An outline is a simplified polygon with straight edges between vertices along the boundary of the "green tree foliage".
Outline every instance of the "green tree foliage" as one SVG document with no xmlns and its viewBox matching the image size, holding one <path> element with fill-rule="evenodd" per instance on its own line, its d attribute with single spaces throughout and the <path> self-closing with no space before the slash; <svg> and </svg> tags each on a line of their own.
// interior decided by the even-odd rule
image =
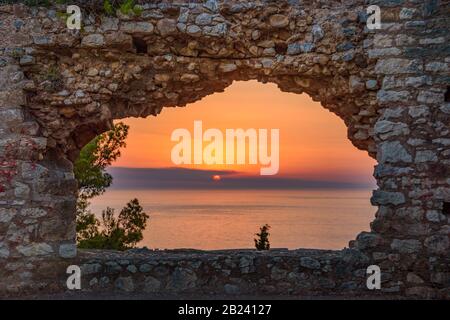
<svg viewBox="0 0 450 320">
<path fill-rule="evenodd" d="M 271 227 L 267 224 L 266 224 L 260 228 L 260 233 L 255 234 L 258 238 L 254 240 L 255 244 L 255 248 L 260 251 L 264 250 L 268 250 L 270 249 L 270 245 L 269 238 L 270 233 L 268 232 Z"/>
<path fill-rule="evenodd" d="M 85 223 L 83 227 L 89 226 L 77 234 L 80 248 L 108 249 L 117 250 L 124 250 L 132 248 L 143 239 L 142 231 L 145 229 L 149 216 L 144 212 L 137 199 L 132 199 L 121 211 L 116 219 L 114 209 L 108 208 L 102 212 L 102 218 L 100 222 L 93 214 L 88 214 L 81 217 L 77 226 Z"/>
<path fill-rule="evenodd" d="M 134 5 L 134 0 L 126 0 L 120 5 L 119 9 L 121 12 L 122 13 L 126 15 L 130 14 L 132 12 Z"/>
<path fill-rule="evenodd" d="M 105 13 L 109 15 L 113 15 L 114 14 L 114 10 L 113 6 L 109 0 L 104 0 L 103 6 Z"/>
<path fill-rule="evenodd" d="M 134 14 L 132 15 L 140 16 L 142 13 L 142 9 L 140 5 L 135 4 L 135 0 L 121 0 L 123 1 L 115 0 L 104 0 L 103 3 L 103 9 L 106 14 L 111 16 L 115 15 L 117 8 L 122 14 L 127 15 L 129 15 Z"/>
<path fill-rule="evenodd" d="M 75 176 L 78 182 L 80 199 L 89 199 L 102 194 L 112 184 L 112 177 L 104 170 L 121 156 L 120 149 L 126 146 L 125 141 L 128 135 L 129 126 L 122 123 L 116 123 L 113 129 L 95 138 L 82 149 L 78 158 L 75 163 L 74 168 Z"/>
<path fill-rule="evenodd" d="M 116 219 L 114 210 L 108 207 L 102 214 L 102 218 L 98 219 L 89 209 L 89 199 L 102 194 L 112 183 L 112 176 L 106 172 L 106 168 L 121 156 L 120 149 L 126 146 L 125 141 L 128 135 L 129 126 L 118 122 L 113 129 L 95 138 L 82 149 L 74 167 L 75 176 L 79 185 L 79 192 L 77 204 L 77 220 L 76 226 L 78 246 L 83 248 L 125 250 L 134 247 L 143 237 L 142 232 L 145 228 L 149 216 L 144 212 L 137 199 L 130 201 L 122 210 Z"/>
<path fill-rule="evenodd" d="M 86 199 L 78 198 L 77 204 L 76 217 L 76 224 L 77 238 L 78 242 L 96 237 L 99 232 L 98 227 L 99 229 L 100 223 L 93 213 L 89 209 L 89 203 Z"/>
</svg>

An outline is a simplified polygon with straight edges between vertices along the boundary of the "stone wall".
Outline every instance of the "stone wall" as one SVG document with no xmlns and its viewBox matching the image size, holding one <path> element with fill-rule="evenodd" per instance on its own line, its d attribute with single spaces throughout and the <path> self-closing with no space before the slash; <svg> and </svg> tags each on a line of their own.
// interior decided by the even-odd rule
<svg viewBox="0 0 450 320">
<path fill-rule="evenodd" d="M 82 288 L 84 292 L 122 292 L 148 294 L 208 294 L 233 296 L 240 295 L 331 295 L 350 295 L 361 290 L 373 294 L 366 289 L 366 270 L 369 258 L 357 250 L 349 249 L 341 251 L 313 250 L 273 250 L 269 252 L 261 252 L 250 250 L 199 251 L 191 250 L 153 251 L 142 249 L 134 249 L 124 253 L 80 250 L 79 256 L 73 263 L 81 266 L 82 274 Z"/>
<path fill-rule="evenodd" d="M 99 9 L 85 6 L 78 1 L 83 10 L 83 28 L 79 31 L 68 30 L 65 24 L 65 7 L 29 8 L 22 5 L 7 5 L 0 7 L 0 271 L 0 293 L 19 293 L 29 290 L 63 290 L 62 282 L 55 280 L 76 255 L 74 219 L 76 186 L 71 163 L 85 143 L 111 127 L 113 120 L 129 116 L 142 117 L 158 114 L 163 107 L 183 106 L 210 94 L 222 91 L 234 81 L 255 79 L 259 81 L 276 83 L 282 91 L 307 94 L 345 121 L 351 142 L 379 161 L 374 173 L 379 187 L 374 193 L 372 203 L 380 207 L 369 232 L 362 233 L 349 245 L 367 265 L 378 264 L 384 273 L 383 292 L 432 298 L 449 296 L 450 149 L 449 2 L 436 0 L 320 1 L 209 1 L 205 2 L 141 1 L 143 11 L 136 15 L 107 16 Z M 370 4 L 380 5 L 382 12 L 382 29 L 369 31 L 366 26 L 366 7 Z M 355 268 L 328 290 L 334 293 L 341 291 L 343 283 L 357 281 L 356 289 L 364 290 L 354 275 L 363 265 L 350 265 Z M 302 272 L 297 259 L 289 259 L 288 273 Z M 324 253 L 316 252 L 318 262 L 330 255 L 341 259 L 345 252 Z M 271 281 L 267 270 L 259 275 L 262 282 Z M 268 253 L 266 259 L 278 259 L 278 253 Z M 297 282 L 291 279 L 291 286 L 296 291 Z M 223 290 L 221 281 L 216 291 Z"/>
</svg>

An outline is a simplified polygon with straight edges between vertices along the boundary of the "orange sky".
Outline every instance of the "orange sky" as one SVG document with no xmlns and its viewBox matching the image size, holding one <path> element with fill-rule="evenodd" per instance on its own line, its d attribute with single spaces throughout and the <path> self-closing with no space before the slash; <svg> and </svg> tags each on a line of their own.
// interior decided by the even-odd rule
<svg viewBox="0 0 450 320">
<path fill-rule="evenodd" d="M 282 92 L 273 84 L 262 84 L 255 81 L 235 82 L 222 93 L 215 94 L 182 108 L 165 108 L 159 116 L 143 119 L 129 118 L 121 120 L 131 126 L 126 148 L 122 152 L 122 157 L 113 165 L 119 167 L 173 167 L 171 160 L 171 149 L 177 143 L 170 140 L 173 129 L 186 128 L 193 134 L 193 124 L 195 120 L 203 120 L 203 130 L 210 128 L 219 128 L 225 133 L 225 129 L 271 128 L 280 128 L 280 170 L 278 175 L 310 179 L 361 182 L 372 182 L 373 167 L 376 162 L 368 156 L 366 152 L 357 150 L 347 138 L 346 128 L 342 120 L 315 102 L 308 96 Z M 186 167 L 201 169 L 219 169 L 243 171 L 247 174 L 259 175 L 260 165 L 239 165 L 227 166 L 191 165 Z"/>
</svg>

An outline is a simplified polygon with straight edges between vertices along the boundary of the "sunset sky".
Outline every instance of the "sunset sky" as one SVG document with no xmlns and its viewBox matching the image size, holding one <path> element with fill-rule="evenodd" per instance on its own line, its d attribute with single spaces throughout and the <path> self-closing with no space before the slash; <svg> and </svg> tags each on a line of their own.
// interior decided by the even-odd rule
<svg viewBox="0 0 450 320">
<path fill-rule="evenodd" d="M 114 163 L 114 167 L 142 168 L 167 168 L 176 166 L 171 162 L 171 151 L 176 142 L 171 141 L 171 135 L 174 129 L 185 128 L 193 133 L 194 120 L 203 120 L 203 130 L 210 128 L 220 129 L 225 135 L 225 129 L 248 128 L 280 129 L 280 170 L 276 177 L 328 181 L 354 182 L 366 184 L 373 184 L 372 174 L 375 163 L 364 151 L 357 150 L 347 138 L 346 128 L 342 120 L 315 102 L 308 96 L 282 92 L 273 84 L 262 84 L 255 81 L 235 82 L 222 93 L 215 94 L 182 108 L 165 108 L 159 116 L 142 119 L 131 118 L 120 120 L 131 126 L 126 148 L 122 152 L 122 157 Z M 186 168 L 209 170 L 229 170 L 238 171 L 247 176 L 259 176 L 260 165 L 202 165 L 185 165 Z"/>
</svg>

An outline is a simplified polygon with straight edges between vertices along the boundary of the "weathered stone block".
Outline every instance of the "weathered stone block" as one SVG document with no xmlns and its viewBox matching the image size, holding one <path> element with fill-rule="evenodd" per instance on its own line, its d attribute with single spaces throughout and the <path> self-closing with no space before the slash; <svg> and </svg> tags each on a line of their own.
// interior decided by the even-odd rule
<svg viewBox="0 0 450 320">
<path fill-rule="evenodd" d="M 26 208 L 21 210 L 21 215 L 26 217 L 27 218 L 39 218 L 47 215 L 47 211 L 41 208 Z"/>
<path fill-rule="evenodd" d="M 429 107 L 427 106 L 421 105 L 423 106 L 414 106 L 409 108 L 408 113 L 411 117 L 416 118 L 423 117 L 427 117 L 429 114 Z"/>
<path fill-rule="evenodd" d="M 32 244 L 25 245 L 21 245 L 17 246 L 17 251 L 21 253 L 23 255 L 27 257 L 44 256 L 52 254 L 54 252 L 51 246 L 46 243 L 30 243 Z"/>
<path fill-rule="evenodd" d="M 142 273 L 147 273 L 151 271 L 152 267 L 151 265 L 147 264 L 143 264 L 139 267 L 139 271 Z"/>
<path fill-rule="evenodd" d="M 396 220 L 402 220 L 402 223 L 416 223 L 420 222 L 424 215 L 424 209 L 420 207 L 416 207 L 412 206 L 414 207 L 410 207 L 400 208 L 396 209 L 393 218 Z"/>
<path fill-rule="evenodd" d="M 368 90 L 377 90 L 378 88 L 378 81 L 376 80 L 367 80 L 365 85 Z"/>
<path fill-rule="evenodd" d="M 102 270 L 102 268 L 101 264 L 97 263 L 88 263 L 82 265 L 81 268 L 82 275 L 88 275 L 98 273 Z"/>
<path fill-rule="evenodd" d="M 436 153 L 430 150 L 420 150 L 416 152 L 415 163 L 434 162 L 438 161 L 438 157 Z"/>
<path fill-rule="evenodd" d="M 50 35 L 35 35 L 37 36 L 33 36 L 33 40 L 34 44 L 41 46 L 48 46 L 53 45 L 55 44 L 55 40 L 54 36 Z"/>
<path fill-rule="evenodd" d="M 406 78 L 405 86 L 419 87 L 429 83 L 432 80 L 427 76 L 422 76 L 418 77 L 410 77 Z"/>
<path fill-rule="evenodd" d="M 2 242 L 0 242 L 0 259 L 7 259 L 9 257 L 10 253 L 9 249 L 8 248 L 7 244 L 6 244 Z"/>
<path fill-rule="evenodd" d="M 157 28 L 161 36 L 165 37 L 175 33 L 177 32 L 177 24 L 176 20 L 172 19 L 160 19 L 157 24 Z"/>
<path fill-rule="evenodd" d="M 229 295 L 236 295 L 240 293 L 240 288 L 236 285 L 229 284 L 225 284 L 224 287 L 224 292 Z"/>
<path fill-rule="evenodd" d="M 219 70 L 224 73 L 226 73 L 234 71 L 238 68 L 237 67 L 234 63 L 224 63 L 219 65 Z"/>
<path fill-rule="evenodd" d="M 416 9 L 412 8 L 402 8 L 399 15 L 400 19 L 405 20 L 407 20 L 412 19 L 416 12 Z"/>
<path fill-rule="evenodd" d="M 271 16 L 270 15 L 269 21 L 270 25 L 275 28 L 283 28 L 288 26 L 289 24 L 289 19 L 287 16 L 280 14 L 275 14 Z"/>
<path fill-rule="evenodd" d="M 138 271 L 137 267 L 134 265 L 130 265 L 126 268 L 128 272 L 129 270 L 129 272 L 134 274 L 135 273 Z"/>
<path fill-rule="evenodd" d="M 378 100 L 382 103 L 399 102 L 404 102 L 410 99 L 411 95 L 409 91 L 391 91 L 382 90 L 378 91 L 377 96 Z"/>
<path fill-rule="evenodd" d="M 288 55 L 298 55 L 298 54 L 311 52 L 314 48 L 314 44 L 310 43 L 301 43 L 295 42 L 297 43 L 292 43 L 288 45 L 287 52 Z"/>
<path fill-rule="evenodd" d="M 391 244 L 392 249 L 401 253 L 406 253 L 406 254 L 419 252 L 421 250 L 422 246 L 421 242 L 419 240 L 411 239 L 406 240 L 394 239 Z"/>
<path fill-rule="evenodd" d="M 403 52 L 399 49 L 394 47 L 392 48 L 382 48 L 370 49 L 368 52 L 369 58 L 373 59 L 376 58 L 384 57 L 389 56 L 397 56 L 401 54 Z"/>
<path fill-rule="evenodd" d="M 383 240 L 381 236 L 377 234 L 367 232 L 363 232 L 358 235 L 356 240 L 357 242 L 357 248 L 361 250 L 364 250 L 370 248 L 374 248 L 382 244 Z"/>
<path fill-rule="evenodd" d="M 411 272 L 407 274 L 407 282 L 415 284 L 420 284 L 424 283 L 424 280 L 417 275 Z"/>
<path fill-rule="evenodd" d="M 436 104 L 444 102 L 444 94 L 439 92 L 427 91 L 421 91 L 418 96 L 417 99 L 417 101 L 421 103 Z"/>
<path fill-rule="evenodd" d="M 146 276 L 144 282 L 144 292 L 152 293 L 153 292 L 157 292 L 160 290 L 161 286 L 161 282 L 155 278 L 150 276 Z"/>
<path fill-rule="evenodd" d="M 435 72 L 448 72 L 449 70 L 448 65 L 447 63 L 439 62 L 433 62 L 426 64 L 425 69 L 426 71 Z"/>
<path fill-rule="evenodd" d="M 191 270 L 185 268 L 177 267 L 171 276 L 167 284 L 166 288 L 170 291 L 176 292 L 180 292 L 195 288 L 196 284 L 197 278 L 196 274 Z"/>
<path fill-rule="evenodd" d="M 420 60 L 413 60 L 398 58 L 391 58 L 389 59 L 382 59 L 378 61 L 375 67 L 375 72 L 381 74 L 410 74 L 417 73 L 423 70 L 422 64 Z"/>
<path fill-rule="evenodd" d="M 440 108 L 440 109 L 443 113 L 450 114 L 450 103 L 445 103 L 447 104 L 443 104 Z"/>
<path fill-rule="evenodd" d="M 188 27 L 187 25 L 186 31 L 189 35 L 194 37 L 198 37 L 202 34 L 202 30 L 199 26 L 195 25 L 189 25 Z"/>
<path fill-rule="evenodd" d="M 119 19 L 114 17 L 104 16 L 102 16 L 101 19 L 101 23 L 100 28 L 103 32 L 112 31 L 117 31 L 119 28 Z"/>
<path fill-rule="evenodd" d="M 449 235 L 448 234 L 444 235 L 436 235 L 426 238 L 424 244 L 430 254 L 436 254 L 440 255 L 448 253 L 449 247 L 450 249 L 450 244 Z"/>
<path fill-rule="evenodd" d="M 105 43 L 105 39 L 103 35 L 101 34 L 92 34 L 87 36 L 86 36 L 82 39 L 81 44 L 84 47 L 91 47 L 93 48 L 98 47 L 102 47 Z"/>
<path fill-rule="evenodd" d="M 0 208 L 0 223 L 9 223 L 14 217 L 17 213 L 17 210 L 12 208 Z"/>
<path fill-rule="evenodd" d="M 286 278 L 287 274 L 288 274 L 287 270 L 281 268 L 277 266 L 273 266 L 271 272 L 271 279 L 278 281 L 279 280 Z"/>
<path fill-rule="evenodd" d="M 30 193 L 30 188 L 25 184 L 18 182 L 17 182 L 13 185 L 15 186 L 14 193 L 15 197 L 25 199 L 29 197 Z"/>
<path fill-rule="evenodd" d="M 386 120 L 381 120 L 376 123 L 374 129 L 374 133 L 380 136 L 380 138 L 384 140 L 394 136 L 405 135 L 409 134 L 410 131 L 407 125 L 407 124 L 399 122 L 394 122 Z"/>
<path fill-rule="evenodd" d="M 115 287 L 120 290 L 122 291 L 129 292 L 133 292 L 135 288 L 134 283 L 132 277 L 119 277 L 115 282 Z"/>
<path fill-rule="evenodd" d="M 76 257 L 77 251 L 77 246 L 75 243 L 72 243 L 68 244 L 61 244 L 59 248 L 59 256 L 63 258 L 72 258 Z"/>
<path fill-rule="evenodd" d="M 213 15 L 206 13 L 200 13 L 195 19 L 195 24 L 200 26 L 204 26 L 209 25 L 212 23 Z"/>
<path fill-rule="evenodd" d="M 313 25 L 311 33 L 312 31 L 313 38 L 315 42 L 319 41 L 323 38 L 325 34 L 321 26 L 319 25 Z"/>
<path fill-rule="evenodd" d="M 373 197 L 372 195 L 371 201 L 373 205 L 389 205 L 387 204 L 397 205 L 405 203 L 405 197 L 403 193 L 399 192 L 390 192 L 379 190 L 377 190 L 373 192 Z"/>
<path fill-rule="evenodd" d="M 387 141 L 381 143 L 381 146 L 379 152 L 378 160 L 382 163 L 388 162 L 389 163 L 399 163 L 397 162 L 412 163 L 412 157 L 401 143 L 397 141 Z"/>
<path fill-rule="evenodd" d="M 106 271 L 107 273 L 112 274 L 120 273 L 122 271 L 122 267 L 115 261 L 109 261 L 105 263 Z"/>
<path fill-rule="evenodd" d="M 446 219 L 445 215 L 444 215 L 440 212 L 436 210 L 428 210 L 426 214 L 426 217 L 428 221 L 433 222 L 440 223 L 438 222 L 445 221 Z"/>
</svg>

